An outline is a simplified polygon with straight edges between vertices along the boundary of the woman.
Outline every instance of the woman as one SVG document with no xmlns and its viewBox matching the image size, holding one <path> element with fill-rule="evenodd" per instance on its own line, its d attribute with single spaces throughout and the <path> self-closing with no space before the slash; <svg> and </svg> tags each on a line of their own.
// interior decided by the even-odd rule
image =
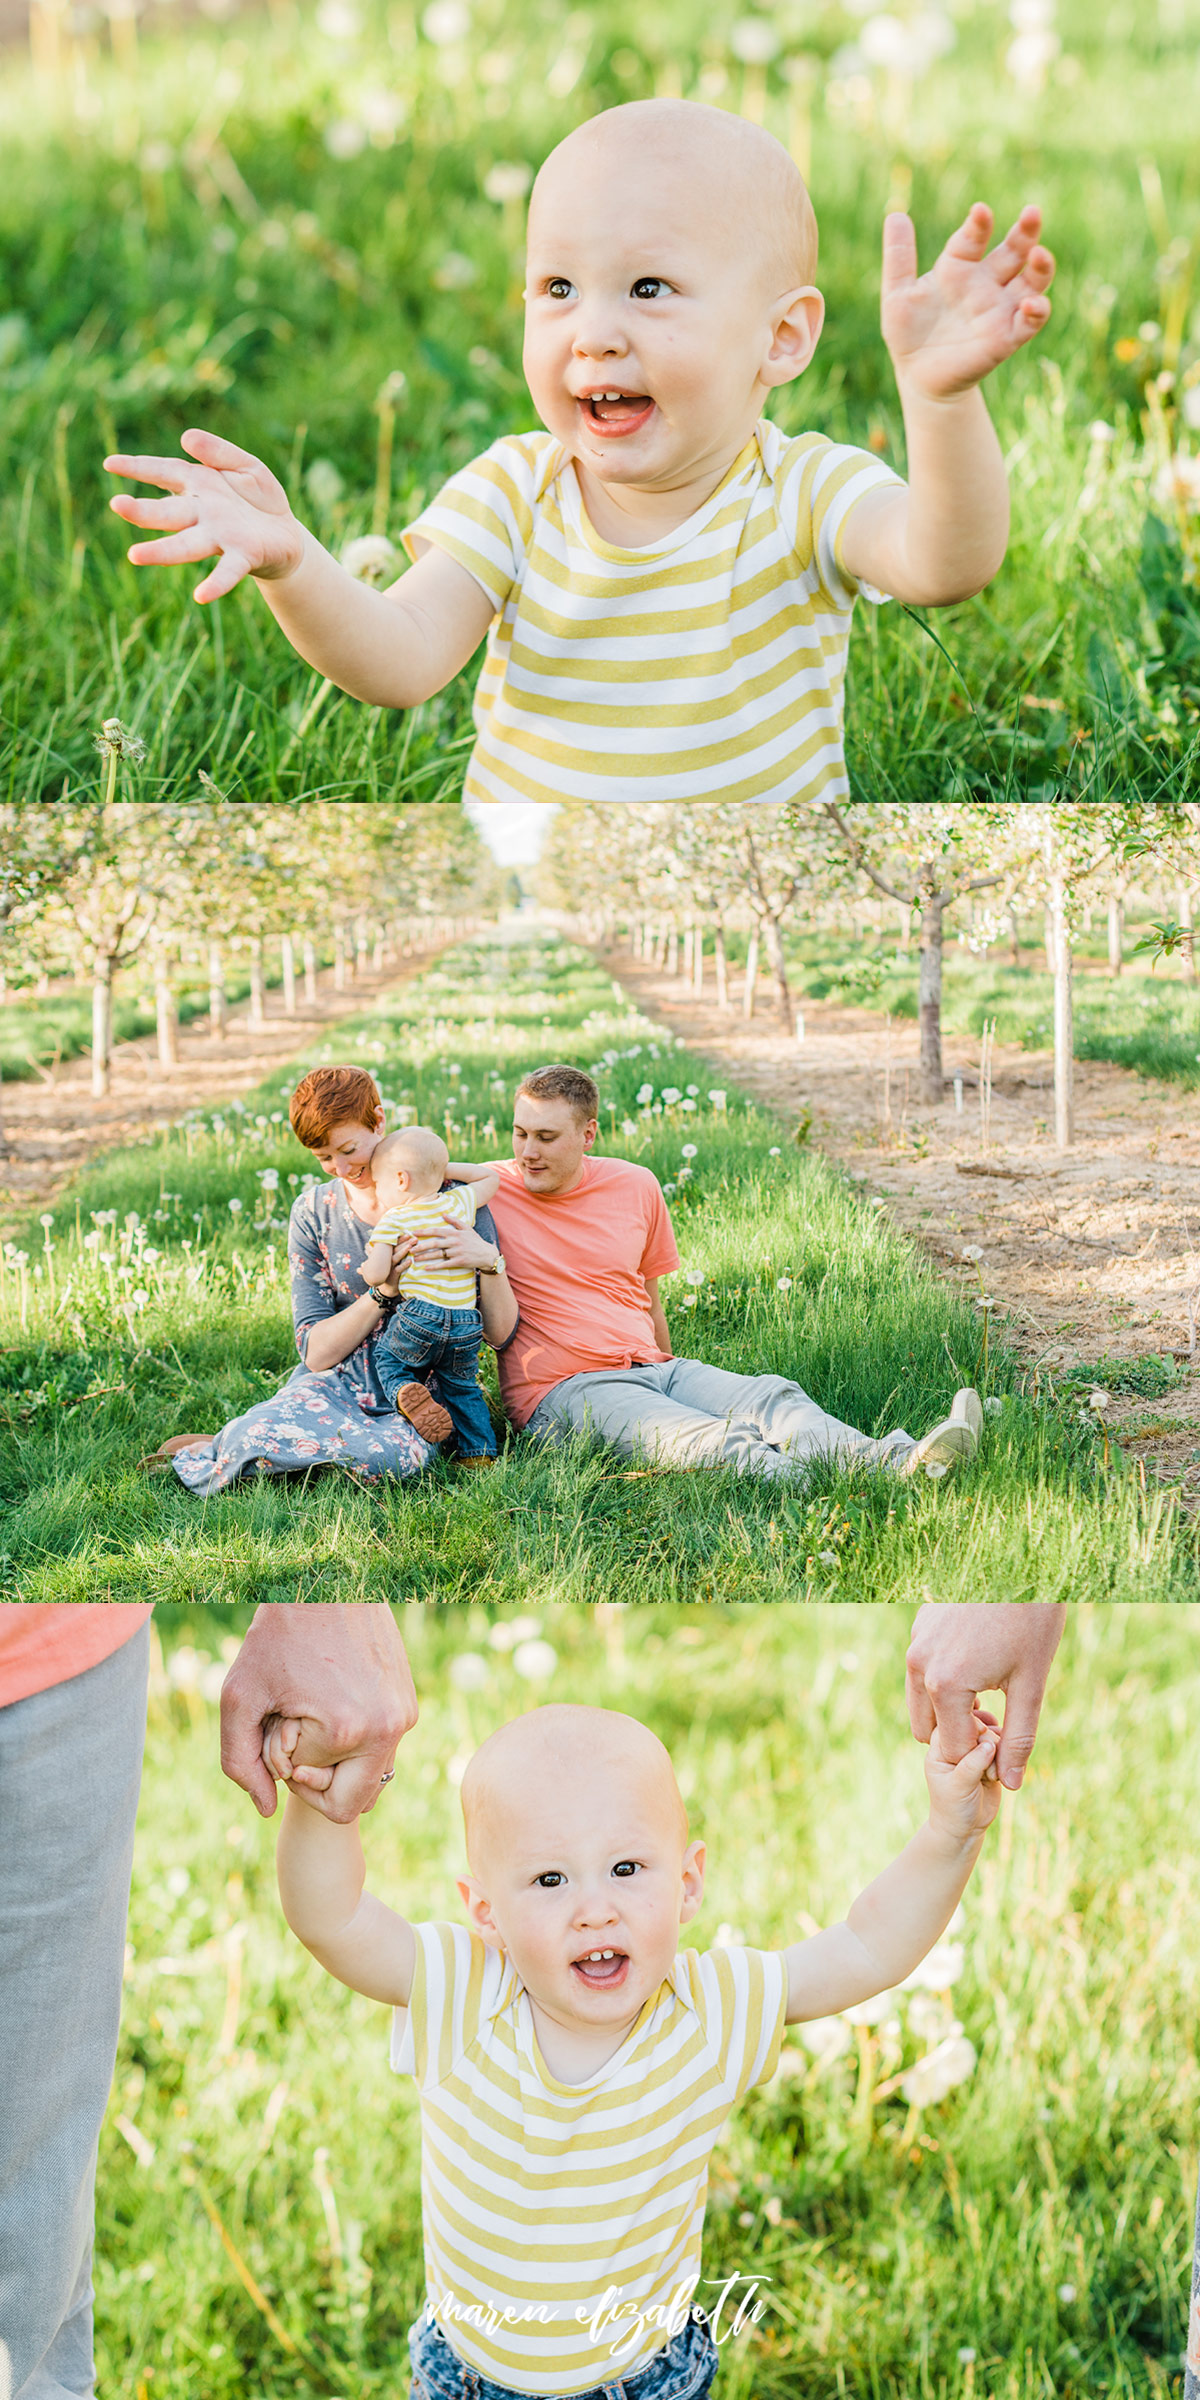
<svg viewBox="0 0 1200 2400">
<path fill-rule="evenodd" d="M 386 1125 L 377 1087 L 364 1069 L 321 1066 L 303 1078 L 289 1103 L 292 1129 L 332 1180 L 298 1197 L 290 1216 L 289 1249 L 296 1340 L 302 1363 L 281 1390 L 230 1423 L 217 1437 L 175 1436 L 154 1456 L 168 1461 L 188 1489 L 205 1497 L 256 1471 L 275 1473 L 336 1463 L 366 1481 L 419 1474 L 435 1453 L 414 1422 L 390 1408 L 378 1379 L 373 1349 L 387 1309 L 364 1284 L 360 1270 L 372 1228 L 382 1213 L 374 1191 L 370 1161 Z M 519 1321 L 490 1214 L 484 1207 L 472 1228 L 451 1226 L 427 1241 L 396 1246 L 475 1269 L 484 1337 L 495 1351 L 507 1346 Z"/>
</svg>

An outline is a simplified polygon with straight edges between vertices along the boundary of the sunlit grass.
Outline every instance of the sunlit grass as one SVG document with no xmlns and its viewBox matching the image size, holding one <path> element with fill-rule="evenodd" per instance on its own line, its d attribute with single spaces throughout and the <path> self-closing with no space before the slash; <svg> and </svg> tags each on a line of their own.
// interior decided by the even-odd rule
<svg viewBox="0 0 1200 2400">
<path fill-rule="evenodd" d="M 976 1466 L 938 1485 L 820 1466 L 793 1489 L 721 1471 L 652 1471 L 585 1442 L 551 1453 L 510 1441 L 493 1473 L 468 1480 L 441 1463 L 414 1483 L 362 1488 L 341 1474 L 251 1482 L 202 1504 L 168 1475 L 140 1476 L 134 1462 L 174 1431 L 211 1432 L 277 1387 L 295 1362 L 286 1281 L 286 1209 L 311 1160 L 290 1137 L 283 1082 L 98 1162 L 52 1215 L 5 1249 L 1 1262 L 4 1545 L 11 1588 L 29 1600 L 392 1598 L 904 1599 L 927 1587 L 943 1598 L 1188 1598 L 1199 1588 L 1196 1526 L 1179 1522 L 1173 1500 L 1112 1465 L 1069 1391 L 1023 1371 L 994 1328 L 986 1362 L 970 1276 L 952 1290 L 848 1177 L 794 1144 L 774 1117 L 717 1082 L 718 1071 L 657 1030 L 583 952 L 556 943 L 466 947 L 338 1032 L 336 1052 L 372 1066 L 389 1103 L 443 1129 L 459 1155 L 503 1155 L 513 1086 L 527 1067 L 558 1056 L 597 1071 L 603 1148 L 643 1160 L 662 1180 L 675 1222 L 684 1269 L 664 1287 L 674 1347 L 737 1371 L 794 1377 L 834 1415 L 871 1433 L 936 1423 L 958 1384 L 980 1381 L 993 1404 Z"/>
<path fill-rule="evenodd" d="M 1053 1677 L 1031 1778 L 1004 1806 L 961 1914 L 962 1973 L 816 2057 L 790 2034 L 782 2073 L 742 2105 L 714 2157 L 703 2272 L 769 2276 L 770 2305 L 753 2342 L 726 2345 L 719 2390 L 745 2400 L 1030 2400 L 1164 2400 L 1179 2392 L 1196 2168 L 1196 1826 L 1200 1770 L 1189 1734 L 1200 1703 L 1197 1611 L 1075 1609 Z M 101 2158 L 98 2291 L 101 2385 L 161 2400 L 344 2393 L 348 2400 L 407 2392 L 405 2330 L 421 2299 L 416 2108 L 410 2088 L 387 2071 L 387 2014 L 328 1980 L 285 1931 L 273 1887 L 273 1834 L 217 1766 L 216 1649 L 243 1628 L 247 1611 L 160 1611 L 172 1681 L 155 1680 L 137 1850 L 122 2045 Z M 583 1700 L 642 1716 L 671 1748 L 696 1834 L 709 1843 L 709 1886 L 691 1941 L 707 1949 L 722 1925 L 754 1946 L 782 1946 L 813 1919 L 828 1923 L 910 1834 L 923 1807 L 922 1765 L 903 1718 L 903 1656 L 909 1617 L 848 1608 L 591 1611 L 549 1607 L 535 1612 L 412 1608 L 403 1617 L 423 1713 L 399 1755 L 396 1784 L 363 1828 L 372 1883 L 410 1915 L 456 1918 L 461 1839 L 454 1773 L 491 1727 L 540 1699 Z M 978 2054 L 973 2074 L 936 2105 L 914 2112 L 899 2088 L 872 2103 L 868 2094 L 911 2066 L 957 2020 Z M 534 1685 L 514 1669 L 513 1636 L 535 1630 L 557 1655 L 551 1679 Z M 452 1681 L 453 1662 L 469 1649 L 482 1662 L 469 1689 Z M 259 2290 L 252 2299 L 214 2220 Z"/>
</svg>

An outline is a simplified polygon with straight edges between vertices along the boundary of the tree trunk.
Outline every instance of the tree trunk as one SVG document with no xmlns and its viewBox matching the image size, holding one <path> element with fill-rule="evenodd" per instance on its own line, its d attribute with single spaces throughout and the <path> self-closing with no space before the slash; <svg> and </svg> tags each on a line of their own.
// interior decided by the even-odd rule
<svg viewBox="0 0 1200 2400">
<path fill-rule="evenodd" d="M 165 944 L 156 944 L 153 959 L 158 1061 L 163 1070 L 170 1071 L 178 1065 L 177 1027 L 178 1023 L 176 997 L 172 982 Z"/>
<path fill-rule="evenodd" d="M 311 939 L 305 938 L 303 945 L 304 994 L 306 1006 L 316 1008 L 318 998 L 316 976 L 317 971 L 315 947 Z"/>
<path fill-rule="evenodd" d="M 1120 898 L 1109 899 L 1107 912 L 1108 934 L 1108 960 L 1111 973 L 1115 976 L 1121 976 L 1123 964 L 1124 907 Z"/>
<path fill-rule="evenodd" d="M 382 973 L 385 961 L 384 927 L 380 923 L 376 928 L 372 958 L 373 971 L 377 974 Z"/>
<path fill-rule="evenodd" d="M 1055 952 L 1054 1041 L 1055 1138 L 1059 1149 L 1070 1147 L 1073 1139 L 1073 1011 L 1071 935 L 1066 912 L 1066 886 L 1060 877 L 1052 883 L 1051 906 Z"/>
<path fill-rule="evenodd" d="M 335 991 L 341 992 L 346 989 L 346 947 L 344 927 L 339 923 L 334 930 L 334 970 L 333 979 Z"/>
<path fill-rule="evenodd" d="M 248 1023 L 250 1030 L 262 1030 L 265 1020 L 263 977 L 263 946 L 261 936 L 254 935 L 249 938 L 249 1002 Z"/>
<path fill-rule="evenodd" d="M 714 930 L 714 960 L 716 980 L 716 995 L 718 1008 L 723 1011 L 727 1009 L 729 1004 L 726 951 L 723 924 L 718 920 Z"/>
<path fill-rule="evenodd" d="M 1013 965 L 1018 966 L 1020 962 L 1020 939 L 1019 922 L 1016 910 L 1012 909 L 1009 913 L 1009 920 L 1010 958 Z"/>
<path fill-rule="evenodd" d="M 209 1036 L 213 1042 L 223 1042 L 226 1034 L 226 998 L 223 953 L 219 943 L 213 941 L 209 946 Z"/>
<path fill-rule="evenodd" d="M 109 1094 L 112 1041 L 112 959 L 105 956 L 96 959 L 93 975 L 92 1048 L 91 1086 L 93 1097 L 105 1097 Z"/>
<path fill-rule="evenodd" d="M 896 904 L 898 917 L 898 954 L 907 955 L 911 946 L 911 910 L 907 903 L 901 902 Z"/>
<path fill-rule="evenodd" d="M 671 920 L 668 933 L 666 964 L 666 972 L 668 976 L 674 978 L 677 972 L 679 948 L 679 930 L 675 921 Z"/>
<path fill-rule="evenodd" d="M 297 1014 L 296 1000 L 295 957 L 293 937 L 289 932 L 281 935 L 281 959 L 284 1013 L 290 1018 Z"/>
<path fill-rule="evenodd" d="M 705 930 L 702 924 L 696 927 L 693 949 L 693 968 L 692 989 L 695 996 L 702 996 L 704 987 L 705 943 Z"/>
<path fill-rule="evenodd" d="M 360 915 L 356 923 L 355 962 L 355 976 L 365 976 L 368 970 L 368 955 L 369 951 L 367 919 Z"/>
<path fill-rule="evenodd" d="M 677 970 L 680 979 L 686 984 L 691 982 L 694 945 L 694 926 L 689 922 L 684 930 Z"/>
<path fill-rule="evenodd" d="M 742 1011 L 744 1019 L 753 1019 L 759 952 L 759 930 L 756 923 L 750 934 L 746 961 Z"/>
<path fill-rule="evenodd" d="M 764 922 L 764 937 L 769 961 L 774 977 L 779 1010 L 785 1024 L 790 1030 L 792 1019 L 790 990 L 787 977 L 780 923 L 775 917 L 767 917 Z"/>
<path fill-rule="evenodd" d="M 1052 908 L 1047 904 L 1044 909 L 1043 928 L 1043 935 L 1046 971 L 1052 975 L 1055 973 L 1056 946 Z"/>
<path fill-rule="evenodd" d="M 919 1012 L 921 1098 L 927 1104 L 940 1104 L 943 1096 L 943 1069 L 941 1024 L 942 976 L 945 898 L 928 897 L 922 907 L 919 942 Z"/>
</svg>

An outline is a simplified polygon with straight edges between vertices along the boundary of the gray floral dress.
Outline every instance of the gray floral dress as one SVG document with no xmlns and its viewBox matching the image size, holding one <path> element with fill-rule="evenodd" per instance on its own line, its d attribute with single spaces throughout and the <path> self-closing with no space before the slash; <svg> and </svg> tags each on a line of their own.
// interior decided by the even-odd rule
<svg viewBox="0 0 1200 2400">
<path fill-rule="evenodd" d="M 300 1471 L 322 1465 L 341 1465 L 368 1483 L 387 1475 L 405 1478 L 418 1474 L 436 1453 L 406 1420 L 388 1405 L 375 1366 L 375 1349 L 380 1327 L 335 1367 L 313 1373 L 302 1362 L 279 1392 L 258 1403 L 223 1428 L 212 1441 L 176 1454 L 171 1462 L 178 1477 L 190 1491 L 206 1498 L 250 1474 Z M 360 1272 L 371 1230 L 348 1206 L 340 1179 L 333 1178 L 296 1198 L 289 1221 L 289 1255 L 296 1342 L 303 1362 L 312 1328 L 362 1297 L 367 1288 Z M 497 1241 L 490 1213 L 483 1207 L 476 1217 L 476 1229 L 484 1240 Z"/>
</svg>

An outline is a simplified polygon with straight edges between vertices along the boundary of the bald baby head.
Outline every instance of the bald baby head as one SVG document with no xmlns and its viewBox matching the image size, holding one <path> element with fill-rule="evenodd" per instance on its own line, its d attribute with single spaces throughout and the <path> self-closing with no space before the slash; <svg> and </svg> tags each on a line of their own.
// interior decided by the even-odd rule
<svg viewBox="0 0 1200 2400">
<path fill-rule="evenodd" d="M 448 1161 L 448 1150 L 443 1138 L 431 1129 L 411 1125 L 388 1134 L 377 1146 L 372 1155 L 372 1172 L 377 1185 L 381 1176 L 406 1174 L 415 1192 L 422 1194 L 438 1190 L 444 1178 Z"/>
<path fill-rule="evenodd" d="M 817 260 L 817 224 L 805 183 L 786 149 L 761 127 L 731 113 L 694 101 L 656 99 L 629 103 L 604 112 L 577 128 L 549 155 L 535 181 L 530 204 L 530 243 L 551 231 L 559 214 L 577 209 L 586 186 L 603 186 L 611 203 L 633 179 L 651 199 L 655 190 L 713 245 L 736 252 L 748 273 L 758 272 L 774 296 L 813 283 Z"/>
<path fill-rule="evenodd" d="M 553 1704 L 533 1711 L 501 1727 L 484 1741 L 468 1763 L 460 1790 L 471 1873 L 484 1879 L 492 1866 L 527 1848 L 532 1858 L 540 1842 L 552 1840 L 564 1823 L 603 1824 L 611 1819 L 625 1841 L 636 1822 L 685 1850 L 688 1842 L 687 1816 L 668 1752 L 649 1728 L 622 1713 L 579 1705 Z"/>
</svg>

